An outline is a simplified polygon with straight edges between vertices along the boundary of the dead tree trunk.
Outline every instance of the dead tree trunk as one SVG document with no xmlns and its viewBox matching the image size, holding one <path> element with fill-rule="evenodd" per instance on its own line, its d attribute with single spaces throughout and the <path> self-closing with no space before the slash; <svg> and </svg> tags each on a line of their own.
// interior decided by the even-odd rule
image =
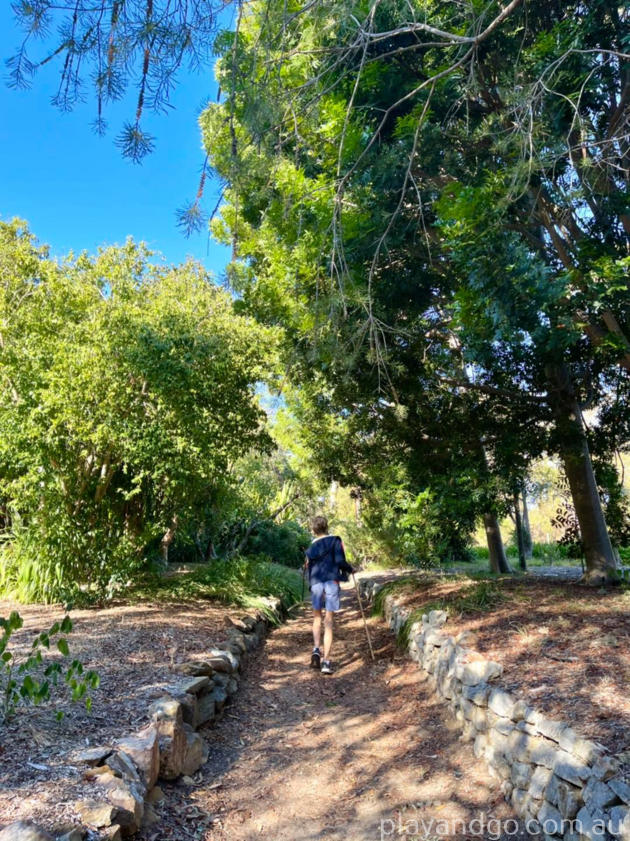
<svg viewBox="0 0 630 841">
<path fill-rule="evenodd" d="M 496 514 L 489 512 L 483 514 L 483 519 L 489 552 L 490 569 L 494 572 L 499 573 L 511 573 L 512 571 L 509 565 L 502 540 L 499 523 Z"/>
</svg>

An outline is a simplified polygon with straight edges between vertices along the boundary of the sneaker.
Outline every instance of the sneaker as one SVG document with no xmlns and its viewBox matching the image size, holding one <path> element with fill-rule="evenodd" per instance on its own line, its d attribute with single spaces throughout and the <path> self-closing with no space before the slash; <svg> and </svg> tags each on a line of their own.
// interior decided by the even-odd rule
<svg viewBox="0 0 630 841">
<path fill-rule="evenodd" d="M 321 659 L 319 648 L 315 648 L 312 653 L 311 658 L 311 667 L 316 669 L 320 669 L 320 665 Z"/>
<path fill-rule="evenodd" d="M 333 669 L 330 661 L 328 660 L 324 660 L 321 666 L 321 673 L 324 674 L 331 674 L 333 673 Z"/>
</svg>

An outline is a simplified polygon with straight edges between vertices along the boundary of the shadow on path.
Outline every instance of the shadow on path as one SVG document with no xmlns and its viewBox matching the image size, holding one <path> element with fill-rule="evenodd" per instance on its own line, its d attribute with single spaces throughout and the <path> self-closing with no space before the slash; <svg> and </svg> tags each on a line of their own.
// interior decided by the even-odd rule
<svg viewBox="0 0 630 841">
<path fill-rule="evenodd" d="M 330 678 L 308 667 L 311 648 L 310 609 L 303 607 L 294 618 L 270 634 L 265 645 L 247 665 L 240 690 L 221 722 L 205 733 L 210 745 L 210 760 L 197 776 L 195 787 L 165 786 L 164 822 L 158 835 L 146 829 L 146 839 L 198 839 L 205 841 L 310 841 L 368 841 L 389 838 L 498 838 L 497 822 L 481 833 L 480 822 L 514 819 L 495 781 L 488 777 L 485 766 L 473 758 L 471 744 L 463 744 L 445 722 L 445 707 L 434 698 L 419 669 L 395 650 L 393 634 L 377 619 L 369 619 L 376 661 L 372 664 L 353 588 L 345 587 L 342 613 L 337 616 L 333 660 L 337 670 Z M 468 831 L 462 830 L 473 818 L 479 821 Z"/>
</svg>

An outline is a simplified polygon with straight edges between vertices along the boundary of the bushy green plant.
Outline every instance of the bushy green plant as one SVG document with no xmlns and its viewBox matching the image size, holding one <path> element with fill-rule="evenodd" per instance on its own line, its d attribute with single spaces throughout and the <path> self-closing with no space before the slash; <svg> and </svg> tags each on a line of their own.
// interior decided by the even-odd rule
<svg viewBox="0 0 630 841">
<path fill-rule="evenodd" d="M 67 659 L 70 655 L 69 646 L 65 635 L 72 631 L 72 621 L 67 615 L 59 622 L 54 622 L 48 630 L 37 634 L 32 642 L 30 652 L 25 658 L 20 659 L 8 648 L 12 635 L 23 626 L 23 620 L 19 613 L 14 611 L 6 618 L 0 616 L 0 628 L 2 632 L 0 639 L 0 715 L 3 722 L 12 716 L 20 703 L 38 704 L 50 698 L 51 688 L 62 679 L 70 691 L 72 701 L 85 700 L 86 709 L 90 710 L 92 702 L 88 691 L 99 686 L 99 675 L 93 670 L 85 670 L 81 662 L 75 658 L 65 666 L 55 661 L 45 663 L 41 649 L 49 649 L 53 638 L 59 652 Z M 56 717 L 61 717 L 62 713 L 58 712 Z"/>
<path fill-rule="evenodd" d="M 264 521 L 250 538 L 245 548 L 247 552 L 268 556 L 272 560 L 277 563 L 296 568 L 300 568 L 304 560 L 304 553 L 311 541 L 310 533 L 295 521 L 288 521 L 278 524 L 271 521 Z"/>
<path fill-rule="evenodd" d="M 253 609 L 266 609 L 260 597 L 272 596 L 281 598 L 287 607 L 301 600 L 302 578 L 298 571 L 276 563 L 262 556 L 234 556 L 228 559 L 216 559 L 206 564 L 201 564 L 191 572 L 166 578 L 152 576 L 137 584 L 125 594 L 131 599 L 148 598 L 170 600 L 206 598 Z"/>
</svg>

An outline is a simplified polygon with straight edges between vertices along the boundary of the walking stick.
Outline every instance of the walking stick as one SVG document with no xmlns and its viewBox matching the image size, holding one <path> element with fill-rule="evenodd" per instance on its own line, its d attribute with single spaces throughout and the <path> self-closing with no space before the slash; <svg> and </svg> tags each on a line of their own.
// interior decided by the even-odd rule
<svg viewBox="0 0 630 841">
<path fill-rule="evenodd" d="M 371 656 L 373 663 L 375 659 L 371 640 L 363 607 L 359 589 L 356 580 L 355 576 L 353 571 L 352 577 L 364 625 L 366 635 Z"/>
</svg>

